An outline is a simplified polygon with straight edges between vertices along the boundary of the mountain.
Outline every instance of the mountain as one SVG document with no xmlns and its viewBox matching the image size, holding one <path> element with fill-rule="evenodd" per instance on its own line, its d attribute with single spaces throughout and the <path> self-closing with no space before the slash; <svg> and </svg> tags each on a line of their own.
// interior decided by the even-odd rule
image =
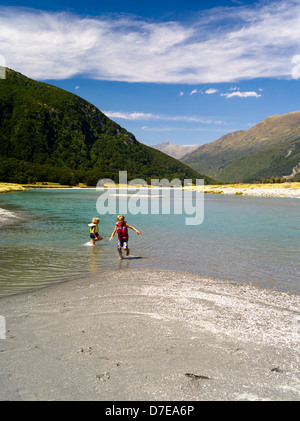
<svg viewBox="0 0 300 421">
<path fill-rule="evenodd" d="M 192 152 L 193 151 L 198 148 L 198 145 L 192 145 L 188 146 L 182 145 L 176 145 L 169 141 L 167 141 L 158 144 L 152 147 L 154 148 L 161 151 L 170 156 L 175 157 L 173 158 L 179 159 L 185 155 Z"/>
<path fill-rule="evenodd" d="M 200 170 L 209 176 L 215 178 L 219 181 L 228 182 L 243 182 L 260 181 L 266 178 L 276 177 L 295 178 L 299 177 L 300 167 L 300 110 L 283 115 L 274 115 L 269 117 L 247 130 L 243 130 L 230 133 L 213 142 L 201 146 L 193 152 L 186 155 L 180 159 L 184 163 L 191 166 L 194 170 Z"/>
<path fill-rule="evenodd" d="M 75 185 L 80 182 L 95 186 L 99 179 L 108 178 L 118 181 L 119 170 L 127 170 L 128 179 L 141 178 L 150 183 L 151 178 L 167 179 L 204 178 L 206 183 L 211 180 L 173 158 L 137 141 L 133 135 L 106 116 L 93 105 L 78 96 L 48 84 L 32 80 L 8 68 L 5 79 L 0 80 L 0 181 L 4 181 L 24 183 L 38 181 L 49 181 Z"/>
</svg>

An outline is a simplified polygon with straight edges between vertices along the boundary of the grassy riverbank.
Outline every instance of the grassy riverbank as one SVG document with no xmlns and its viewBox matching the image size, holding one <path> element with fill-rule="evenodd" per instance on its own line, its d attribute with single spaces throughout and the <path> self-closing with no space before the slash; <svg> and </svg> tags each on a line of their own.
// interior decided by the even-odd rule
<svg viewBox="0 0 300 421">
<path fill-rule="evenodd" d="M 0 183 L 0 193 L 5 193 L 15 191 L 22 191 L 27 190 L 26 188 L 19 184 L 9 183 Z"/>
<path fill-rule="evenodd" d="M 224 194 L 245 195 L 252 196 L 275 197 L 289 197 L 300 198 L 300 182 L 296 182 L 290 183 L 286 182 L 286 183 L 253 184 L 239 183 L 235 184 L 211 185 L 206 185 L 198 187 L 194 186 L 183 188 L 186 190 L 196 190 L 200 192 L 218 194 Z M 33 184 L 0 183 L 0 193 L 3 193 L 15 191 L 23 191 L 29 188 L 73 188 L 68 185 L 62 185 L 58 183 L 46 182 L 38 182 Z M 106 187 L 123 188 L 130 187 L 125 185 L 114 184 L 116 185 L 106 185 Z M 89 186 L 81 183 L 75 187 L 78 188 L 88 188 Z M 149 189 L 151 186 L 147 185 Z"/>
<path fill-rule="evenodd" d="M 31 184 L 27 184 L 7 183 L 0 183 L 0 193 L 4 193 L 16 191 L 24 191 L 29 189 L 30 188 L 69 188 L 72 186 L 66 185 L 60 185 L 59 183 L 45 182 L 36 182 L 38 183 Z M 87 187 L 84 185 L 78 185 L 78 187 Z"/>
</svg>

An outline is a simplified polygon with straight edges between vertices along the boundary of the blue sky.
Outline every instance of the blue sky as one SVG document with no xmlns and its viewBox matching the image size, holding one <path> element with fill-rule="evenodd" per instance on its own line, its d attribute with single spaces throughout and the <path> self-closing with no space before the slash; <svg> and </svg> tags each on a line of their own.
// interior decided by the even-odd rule
<svg viewBox="0 0 300 421">
<path fill-rule="evenodd" d="M 184 145 L 205 143 L 210 142 L 229 132 L 248 128 L 270 115 L 286 113 L 299 110 L 300 84 L 300 0 L 246 1 L 239 0 L 185 1 L 74 1 L 42 0 L 38 1 L 0 0 L 0 63 L 35 79 L 53 84 L 76 94 L 91 102 L 112 119 L 133 133 L 139 141 L 152 145 L 166 141 Z"/>
</svg>

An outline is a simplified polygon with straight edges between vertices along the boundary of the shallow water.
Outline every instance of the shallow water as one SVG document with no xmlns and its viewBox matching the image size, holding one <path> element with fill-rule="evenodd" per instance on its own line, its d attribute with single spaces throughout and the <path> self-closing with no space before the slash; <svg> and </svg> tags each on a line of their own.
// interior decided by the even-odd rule
<svg viewBox="0 0 300 421">
<path fill-rule="evenodd" d="M 114 228 L 116 220 L 115 215 L 97 215 L 96 203 L 100 193 L 93 189 L 65 189 L 45 190 L 33 189 L 23 192 L 10 193 L 0 196 L 0 295 L 7 295 L 50 284 L 80 277 L 93 276 L 109 269 L 123 270 L 127 268 L 154 268 L 182 270 L 215 277 L 250 283 L 268 288 L 300 294 L 300 225 L 299 200 L 283 198 L 263 198 L 217 195 L 204 195 L 204 222 L 200 225 L 185 225 L 186 215 L 140 214 L 126 216 L 127 222 L 141 231 L 143 235 L 139 236 L 130 230 L 130 258 L 119 261 L 116 247 L 117 235 L 111 243 L 109 238 Z M 100 216 L 100 233 L 105 238 L 94 247 L 88 247 L 84 244 L 89 240 L 89 229 L 88 224 L 94 216 Z M 116 195 L 117 201 L 121 197 Z"/>
</svg>

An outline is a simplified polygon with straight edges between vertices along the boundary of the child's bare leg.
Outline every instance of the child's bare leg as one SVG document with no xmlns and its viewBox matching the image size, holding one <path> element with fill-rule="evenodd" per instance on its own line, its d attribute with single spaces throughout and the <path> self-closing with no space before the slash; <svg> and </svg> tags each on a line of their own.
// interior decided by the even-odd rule
<svg viewBox="0 0 300 421">
<path fill-rule="evenodd" d="M 95 238 L 91 238 L 92 245 L 94 246 L 95 244 Z"/>
<path fill-rule="evenodd" d="M 119 250 L 118 251 L 120 259 L 123 259 L 122 250 L 117 249 Z"/>
<path fill-rule="evenodd" d="M 129 256 L 130 251 L 128 247 L 126 250 L 126 256 Z"/>
</svg>

